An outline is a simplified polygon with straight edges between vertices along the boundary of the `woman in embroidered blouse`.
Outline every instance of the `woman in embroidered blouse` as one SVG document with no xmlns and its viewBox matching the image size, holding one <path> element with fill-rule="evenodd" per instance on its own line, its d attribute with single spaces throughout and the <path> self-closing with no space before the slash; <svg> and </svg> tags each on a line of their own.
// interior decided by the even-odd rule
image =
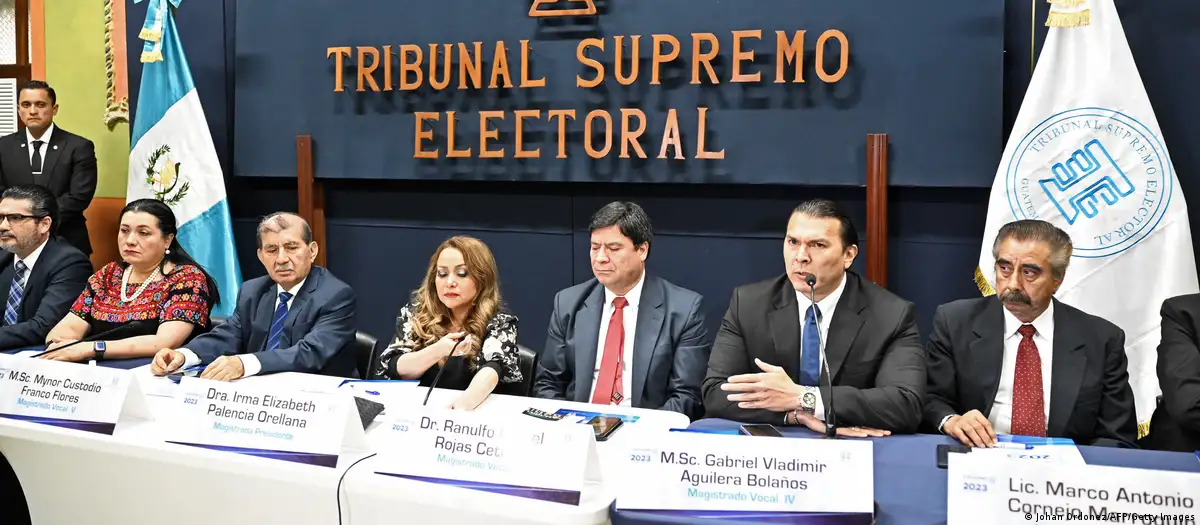
<svg viewBox="0 0 1200 525">
<path fill-rule="evenodd" d="M 499 383 L 519 383 L 522 379 L 516 342 L 518 318 L 502 311 L 496 265 L 490 249 L 480 240 L 465 236 L 455 236 L 442 243 L 432 257 L 423 282 L 397 316 L 395 340 L 382 353 L 376 375 L 397 379 L 420 379 L 420 385 L 429 386 L 441 367 L 446 368 L 438 382 L 438 388 L 465 390 L 448 407 L 453 409 L 472 410 L 485 400 Z"/>
<path fill-rule="evenodd" d="M 121 259 L 105 266 L 89 278 L 87 285 L 66 316 L 47 335 L 48 348 L 58 348 L 87 336 L 138 321 L 146 321 L 113 334 L 121 338 L 104 341 L 104 359 L 122 359 L 153 356 L 161 348 L 177 348 L 209 327 L 211 310 L 219 300 L 217 288 L 213 280 L 181 247 L 176 237 L 177 229 L 175 216 L 167 205 L 155 199 L 140 199 L 127 204 L 121 213 L 120 231 L 117 238 Z M 81 343 L 46 355 L 41 358 L 77 362 L 95 358 L 96 343 Z"/>
</svg>

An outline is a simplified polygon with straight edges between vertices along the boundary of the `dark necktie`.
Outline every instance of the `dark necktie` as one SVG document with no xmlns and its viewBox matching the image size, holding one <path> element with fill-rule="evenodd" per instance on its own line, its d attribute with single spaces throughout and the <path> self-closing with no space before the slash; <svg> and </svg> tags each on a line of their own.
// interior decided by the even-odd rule
<svg viewBox="0 0 1200 525">
<path fill-rule="evenodd" d="M 284 322 L 288 314 L 288 301 L 292 298 L 292 294 L 282 291 L 279 295 L 279 305 L 275 311 L 269 332 L 269 336 L 267 346 L 268 351 L 275 350 L 281 343 L 284 327 Z"/>
<path fill-rule="evenodd" d="M 628 303 L 625 297 L 616 297 L 613 301 L 614 309 L 607 330 L 600 369 L 592 399 L 592 404 L 610 404 L 619 405 L 624 398 L 622 377 L 624 332 L 623 323 L 623 309 Z"/>
<path fill-rule="evenodd" d="M 33 153 L 31 161 L 31 170 L 34 176 L 40 175 L 42 171 L 43 158 L 41 152 L 41 147 L 45 142 L 40 140 L 36 140 L 32 142 Z"/>
<path fill-rule="evenodd" d="M 1018 332 L 1022 337 L 1018 349 L 1014 373 L 1013 397 L 1011 427 L 1010 433 L 1014 435 L 1035 436 L 1042 437 L 1046 436 L 1046 428 L 1044 406 L 1044 396 L 1041 361 L 1037 346 L 1032 338 L 1036 328 L 1029 324 L 1019 327 Z"/>
<path fill-rule="evenodd" d="M 25 284 L 25 276 L 27 268 L 26 264 L 22 261 L 17 261 L 14 266 L 14 275 L 5 309 L 4 320 L 4 325 L 13 325 L 18 323 L 19 317 L 18 311 L 23 297 L 23 289 Z"/>
<path fill-rule="evenodd" d="M 805 323 L 801 348 L 800 385 L 805 386 L 817 386 L 820 373 L 820 343 L 817 320 L 820 310 L 814 303 L 806 312 Z"/>
</svg>

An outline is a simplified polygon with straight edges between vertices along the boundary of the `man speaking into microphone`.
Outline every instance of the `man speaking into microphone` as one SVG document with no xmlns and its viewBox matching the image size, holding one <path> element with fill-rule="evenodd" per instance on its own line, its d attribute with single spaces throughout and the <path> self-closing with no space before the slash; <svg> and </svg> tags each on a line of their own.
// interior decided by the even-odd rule
<svg viewBox="0 0 1200 525">
<path fill-rule="evenodd" d="M 816 198 L 800 204 L 791 214 L 783 243 L 786 275 L 736 288 L 712 349 L 703 391 L 707 416 L 746 422 L 805 426 L 819 433 L 827 433 L 826 421 L 834 422 L 838 436 L 873 437 L 914 432 L 920 424 L 926 383 L 926 362 L 917 327 L 913 305 L 849 270 L 858 252 L 858 231 L 834 202 Z"/>
</svg>

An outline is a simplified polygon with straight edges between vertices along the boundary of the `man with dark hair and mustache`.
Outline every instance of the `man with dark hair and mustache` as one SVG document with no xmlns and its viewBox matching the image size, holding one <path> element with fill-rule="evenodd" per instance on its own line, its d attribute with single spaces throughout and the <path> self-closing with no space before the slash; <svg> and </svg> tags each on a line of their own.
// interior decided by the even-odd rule
<svg viewBox="0 0 1200 525">
<path fill-rule="evenodd" d="M 859 234 L 843 208 L 828 199 L 813 199 L 800 203 L 790 214 L 781 244 L 786 273 L 735 289 L 713 345 L 702 390 L 708 416 L 750 423 L 803 426 L 815 432 L 850 437 L 880 437 L 895 433 L 915 433 L 921 422 L 927 368 L 912 304 L 850 270 L 858 252 Z"/>
<path fill-rule="evenodd" d="M 355 337 L 356 293 L 324 267 L 313 265 L 319 251 L 309 224 L 301 217 L 292 213 L 278 212 L 267 216 L 259 223 L 257 256 L 269 275 L 246 281 L 239 292 L 235 312 L 227 320 L 191 341 L 186 348 L 159 350 L 151 364 L 151 373 L 162 376 L 179 369 L 205 365 L 201 378 L 221 381 L 231 381 L 251 376 L 283 372 L 300 372 L 345 377 L 355 377 L 356 360 L 351 345 Z"/>
<path fill-rule="evenodd" d="M 0 244 L 6 253 L 0 260 L 0 296 L 5 301 L 0 323 L 0 351 L 11 350 L 43 344 L 47 335 L 60 319 L 66 315 L 75 299 L 83 290 L 92 272 L 92 266 L 86 255 L 55 234 L 59 219 L 59 209 L 54 194 L 42 186 L 23 185 L 7 188 L 0 199 Z"/>
<path fill-rule="evenodd" d="M 1134 400 L 1128 377 L 1123 331 L 1112 323 L 1065 304 L 1052 297 L 1063 283 L 1073 248 L 1068 234 L 1045 220 L 1020 220 L 1002 226 L 993 245 L 996 296 L 961 300 L 940 306 L 935 313 L 932 334 L 928 343 L 928 387 L 923 421 L 930 431 L 939 431 L 969 446 L 988 447 L 997 444 L 997 434 L 1071 438 L 1078 444 L 1134 447 L 1137 436 Z"/>
</svg>

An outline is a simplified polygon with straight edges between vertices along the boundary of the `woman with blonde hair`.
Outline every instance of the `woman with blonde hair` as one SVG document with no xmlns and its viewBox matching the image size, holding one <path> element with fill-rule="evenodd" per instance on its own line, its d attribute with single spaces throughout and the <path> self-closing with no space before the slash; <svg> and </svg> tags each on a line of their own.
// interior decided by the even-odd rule
<svg viewBox="0 0 1200 525">
<path fill-rule="evenodd" d="M 382 352 L 376 375 L 396 379 L 420 379 L 421 386 L 429 386 L 442 368 L 438 388 L 465 390 L 450 405 L 451 409 L 473 410 L 501 383 L 520 383 L 522 379 L 516 342 L 518 319 L 510 313 L 503 312 L 496 265 L 490 249 L 479 239 L 466 236 L 455 236 L 444 241 L 432 255 L 424 280 L 398 314 L 394 341 Z"/>
</svg>

